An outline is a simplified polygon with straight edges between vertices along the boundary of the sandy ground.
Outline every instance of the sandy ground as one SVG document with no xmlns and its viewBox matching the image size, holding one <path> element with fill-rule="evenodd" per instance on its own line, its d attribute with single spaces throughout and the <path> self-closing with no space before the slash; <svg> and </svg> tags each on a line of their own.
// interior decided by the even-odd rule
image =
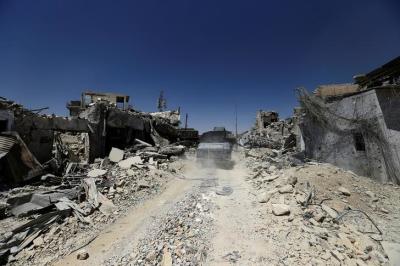
<svg viewBox="0 0 400 266">
<path fill-rule="evenodd" d="M 256 203 L 256 197 L 251 186 L 245 180 L 247 174 L 247 170 L 241 162 L 239 157 L 236 158 L 237 163 L 233 170 L 217 170 L 216 175 L 218 178 L 218 186 L 214 189 L 219 190 L 224 187 L 232 188 L 232 194 L 225 196 L 216 195 L 213 200 L 217 207 L 214 213 L 215 223 L 215 231 L 216 233 L 211 242 L 212 250 L 205 265 L 231 265 L 234 261 L 240 265 L 265 265 L 263 259 L 267 254 L 268 251 L 266 243 L 256 232 L 262 221 L 259 215 L 259 209 Z"/>
</svg>

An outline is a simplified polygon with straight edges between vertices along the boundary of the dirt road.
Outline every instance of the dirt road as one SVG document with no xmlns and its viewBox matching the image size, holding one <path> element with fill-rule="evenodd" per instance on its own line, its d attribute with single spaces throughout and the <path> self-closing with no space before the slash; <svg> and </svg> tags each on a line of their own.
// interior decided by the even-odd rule
<svg viewBox="0 0 400 266">
<path fill-rule="evenodd" d="M 179 201 L 188 195 L 201 195 L 202 199 L 197 200 L 197 208 L 205 198 L 210 209 L 201 210 L 199 216 L 203 214 L 213 223 L 202 222 L 201 229 L 206 233 L 202 235 L 209 253 L 199 259 L 207 265 L 227 265 L 235 261 L 243 265 L 254 265 L 258 263 L 262 264 L 263 258 L 267 249 L 263 241 L 256 234 L 258 224 L 261 223 L 255 201 L 255 194 L 245 179 L 247 174 L 244 166 L 237 157 L 234 169 L 229 170 L 201 168 L 192 163 L 188 163 L 184 178 L 176 178 L 169 183 L 163 193 L 146 202 L 142 205 L 132 209 L 127 216 L 119 220 L 100 235 L 85 248 L 89 255 L 87 260 L 79 261 L 79 265 L 129 264 L 142 264 L 140 260 L 135 261 L 141 254 L 136 254 L 141 250 L 140 243 L 147 238 L 149 243 L 155 242 L 160 233 L 151 236 L 151 231 L 159 230 L 157 223 L 161 223 L 172 209 L 182 217 L 182 210 L 175 211 L 179 208 L 184 208 L 184 204 L 179 205 Z M 77 265 L 77 251 L 56 263 L 56 265 Z M 151 248 L 147 247 L 146 252 L 151 252 Z M 187 209 L 190 217 L 191 209 Z M 198 218 L 192 217 L 194 222 Z"/>
</svg>

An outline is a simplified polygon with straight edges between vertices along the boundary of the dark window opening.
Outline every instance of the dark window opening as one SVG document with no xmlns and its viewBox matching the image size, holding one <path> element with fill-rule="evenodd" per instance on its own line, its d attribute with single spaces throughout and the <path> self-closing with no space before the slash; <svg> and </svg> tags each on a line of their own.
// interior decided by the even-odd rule
<svg viewBox="0 0 400 266">
<path fill-rule="evenodd" d="M 116 104 L 119 109 L 124 109 L 124 102 L 125 104 L 124 99 L 125 101 L 124 97 L 116 97 Z"/>
<path fill-rule="evenodd" d="M 6 131 L 8 130 L 7 125 L 8 127 L 8 120 L 0 120 L 0 132 Z"/>
<path fill-rule="evenodd" d="M 355 147 L 357 151 L 365 151 L 365 143 L 363 135 L 360 133 L 354 133 L 353 135 Z"/>
</svg>

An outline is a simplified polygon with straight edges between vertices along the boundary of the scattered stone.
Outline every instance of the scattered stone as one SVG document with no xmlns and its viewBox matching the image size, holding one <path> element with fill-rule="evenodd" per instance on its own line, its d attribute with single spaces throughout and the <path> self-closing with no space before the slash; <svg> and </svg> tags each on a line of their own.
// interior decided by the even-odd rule
<svg viewBox="0 0 400 266">
<path fill-rule="evenodd" d="M 351 195 L 350 191 L 346 188 L 342 187 L 339 187 L 338 190 L 340 193 L 346 196 L 350 196 Z"/>
<path fill-rule="evenodd" d="M 164 266 L 172 266 L 172 257 L 170 252 L 166 249 L 164 249 L 163 260 L 162 258 L 161 265 Z"/>
<path fill-rule="evenodd" d="M 138 188 L 141 189 L 150 188 L 150 186 L 149 182 L 148 182 L 144 180 L 140 180 L 137 184 Z"/>
<path fill-rule="evenodd" d="M 127 169 L 131 168 L 132 165 L 136 165 L 143 164 L 143 162 L 140 156 L 133 156 L 135 157 L 130 157 L 124 160 L 119 162 L 118 165 L 119 167 L 123 169 Z"/>
<path fill-rule="evenodd" d="M 124 155 L 124 151 L 117 148 L 115 148 L 113 147 L 110 152 L 109 156 L 109 160 L 116 163 L 122 160 Z"/>
<path fill-rule="evenodd" d="M 296 176 L 290 176 L 287 181 L 287 184 L 294 186 L 297 182 L 298 180 Z"/>
<path fill-rule="evenodd" d="M 101 169 L 94 169 L 90 171 L 89 171 L 87 175 L 89 177 L 97 178 L 98 177 L 105 175 L 107 172 L 107 170 Z"/>
<path fill-rule="evenodd" d="M 342 262 L 344 260 L 344 256 L 342 254 L 335 250 L 331 250 L 330 253 L 331 251 L 332 256 L 338 260 L 340 262 Z"/>
<path fill-rule="evenodd" d="M 80 250 L 77 253 L 77 259 L 80 260 L 85 260 L 89 258 L 89 253 L 84 249 Z"/>
<path fill-rule="evenodd" d="M 33 240 L 33 245 L 36 246 L 42 246 L 44 244 L 44 240 L 42 236 L 41 236 L 37 237 L 37 238 Z"/>
<path fill-rule="evenodd" d="M 279 187 L 279 191 L 278 189 L 279 193 L 283 194 L 286 193 L 292 193 L 293 191 L 293 187 L 290 185 L 286 185 L 284 186 L 280 188 Z"/>
<path fill-rule="evenodd" d="M 277 191 L 276 189 L 266 192 L 264 192 L 260 195 L 258 200 L 260 204 L 261 203 L 268 203 L 269 201 Z"/>
<path fill-rule="evenodd" d="M 365 194 L 372 198 L 375 198 L 375 193 L 374 193 L 370 191 L 366 191 Z"/>
<path fill-rule="evenodd" d="M 285 204 L 272 204 L 272 213 L 277 216 L 289 215 L 290 213 L 290 206 Z"/>
<path fill-rule="evenodd" d="M 265 181 L 270 182 L 278 178 L 280 176 L 276 174 L 277 175 L 268 175 L 265 177 L 264 178 Z"/>
<path fill-rule="evenodd" d="M 328 206 L 324 204 L 321 204 L 322 209 L 332 218 L 335 219 L 338 215 L 338 213 L 334 210 Z"/>
<path fill-rule="evenodd" d="M 391 213 L 386 209 L 382 207 L 381 206 L 380 211 L 386 214 L 387 214 Z"/>
<path fill-rule="evenodd" d="M 315 221 L 319 222 L 323 222 L 324 218 L 325 220 L 325 215 L 323 213 L 319 212 L 315 214 L 313 218 L 315 219 Z"/>
</svg>

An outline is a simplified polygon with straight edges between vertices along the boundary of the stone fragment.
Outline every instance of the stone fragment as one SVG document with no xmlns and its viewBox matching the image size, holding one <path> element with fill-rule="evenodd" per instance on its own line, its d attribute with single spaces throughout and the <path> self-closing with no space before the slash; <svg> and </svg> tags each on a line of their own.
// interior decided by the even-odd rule
<svg viewBox="0 0 400 266">
<path fill-rule="evenodd" d="M 387 214 L 391 213 L 386 209 L 382 207 L 381 206 L 380 211 L 386 214 Z"/>
<path fill-rule="evenodd" d="M 278 189 L 279 193 L 283 194 L 286 193 L 292 193 L 293 191 L 293 187 L 290 185 L 286 185 L 284 186 L 280 188 L 279 187 L 279 191 Z"/>
<path fill-rule="evenodd" d="M 375 198 L 375 193 L 374 193 L 370 191 L 366 191 L 365 194 L 370 197 L 373 198 Z"/>
<path fill-rule="evenodd" d="M 287 181 L 287 184 L 294 186 L 297 182 L 298 180 L 296 176 L 290 176 Z"/>
<path fill-rule="evenodd" d="M 332 256 L 338 260 L 340 262 L 342 262 L 344 260 L 344 256 L 342 254 L 335 250 L 331 250 L 330 253 L 331 251 Z"/>
<path fill-rule="evenodd" d="M 85 259 L 89 258 L 89 253 L 84 249 L 83 249 L 77 252 L 77 259 L 80 260 L 87 260 Z"/>
<path fill-rule="evenodd" d="M 166 249 L 164 249 L 163 257 L 161 263 L 162 266 L 172 266 L 172 256 L 170 252 Z"/>
<path fill-rule="evenodd" d="M 42 236 L 40 236 L 35 239 L 33 241 L 34 246 L 42 246 L 44 244 L 44 240 Z"/>
<path fill-rule="evenodd" d="M 324 204 L 321 204 L 322 209 L 332 218 L 334 219 L 338 216 L 337 212 L 328 206 Z"/>
<path fill-rule="evenodd" d="M 107 170 L 101 169 L 94 169 L 90 171 L 89 171 L 87 175 L 89 177 L 97 178 L 98 177 L 105 175 L 107 172 Z"/>
<path fill-rule="evenodd" d="M 351 194 L 349 190 L 347 188 L 343 187 L 339 187 L 338 190 L 340 193 L 346 196 L 350 196 Z"/>
<path fill-rule="evenodd" d="M 273 190 L 265 192 L 260 195 L 258 200 L 260 204 L 261 203 L 268 203 L 269 201 L 277 191 L 278 190 L 274 189 Z"/>
<path fill-rule="evenodd" d="M 280 176 L 278 175 L 268 175 L 264 177 L 264 181 L 270 182 L 278 178 Z"/>
<path fill-rule="evenodd" d="M 109 157 L 110 161 L 117 163 L 118 162 L 122 160 L 124 155 L 124 151 L 117 148 L 115 148 L 113 147 L 110 152 Z"/>
<path fill-rule="evenodd" d="M 325 215 L 323 213 L 319 212 L 315 214 L 313 218 L 318 222 L 323 222 L 324 218 L 325 220 Z"/>
<path fill-rule="evenodd" d="M 140 156 L 133 156 L 135 157 L 130 157 L 124 160 L 119 162 L 118 165 L 119 167 L 123 169 L 127 169 L 131 168 L 132 165 L 138 165 L 143 163 L 142 158 L 141 160 Z"/>
<path fill-rule="evenodd" d="M 288 215 L 290 214 L 290 206 L 285 204 L 272 204 L 272 213 L 277 216 Z"/>
<path fill-rule="evenodd" d="M 140 189 L 150 188 L 150 186 L 149 182 L 148 182 L 144 180 L 140 180 L 140 182 L 139 180 L 137 184 L 140 191 Z"/>
</svg>

